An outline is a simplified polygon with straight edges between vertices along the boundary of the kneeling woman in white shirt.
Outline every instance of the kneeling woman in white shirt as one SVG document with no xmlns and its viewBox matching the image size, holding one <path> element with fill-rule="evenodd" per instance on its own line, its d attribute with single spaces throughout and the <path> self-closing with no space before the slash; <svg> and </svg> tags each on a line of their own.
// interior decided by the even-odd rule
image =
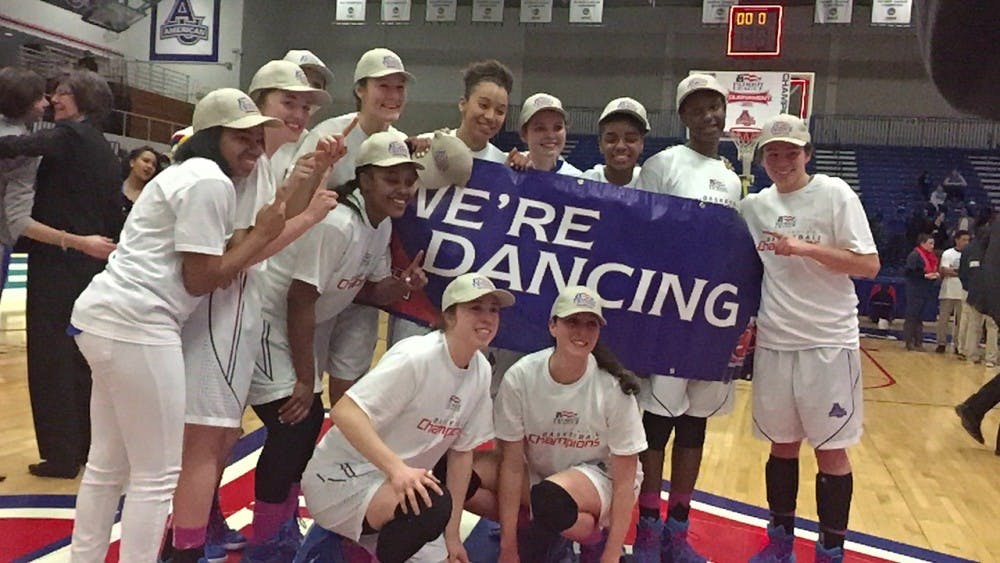
<svg viewBox="0 0 1000 563">
<path fill-rule="evenodd" d="M 236 193 L 233 180 L 249 174 L 261 153 L 264 126 L 278 126 L 278 120 L 262 116 L 247 95 L 233 88 L 212 91 L 196 105 L 193 118 L 194 134 L 177 153 L 177 163 L 153 179 L 133 208 L 123 230 L 121 240 L 105 271 L 96 276 L 76 302 L 70 322 L 82 332 L 77 336 L 78 346 L 92 368 L 92 444 L 77 501 L 71 559 L 82 562 L 103 562 L 121 493 L 127 493 L 122 516 L 121 561 L 155 561 L 180 468 L 185 409 L 185 373 L 180 330 L 203 296 L 231 282 L 284 228 L 284 205 L 266 206 L 257 214 L 256 227 L 239 246 L 226 250 L 236 214 Z"/>
<path fill-rule="evenodd" d="M 501 561 L 520 553 L 520 561 L 553 560 L 559 550 L 565 548 L 564 538 L 580 543 L 580 562 L 618 561 L 641 480 L 637 454 L 647 448 L 636 399 L 625 392 L 619 379 L 600 367 L 593 353 L 604 323 L 600 297 L 594 290 L 581 286 L 569 286 L 560 293 L 553 306 L 548 327 L 556 345 L 524 357 L 506 372 L 495 401 L 494 420 L 500 452 L 498 475 L 493 475 L 480 463 L 496 456 L 483 456 L 476 463 L 484 487 L 495 482 L 501 531 Z M 531 507 L 531 523 L 527 523 L 527 507 Z"/>
<path fill-rule="evenodd" d="M 444 533 L 450 560 L 469 560 L 458 533 L 463 503 L 451 500 L 465 498 L 471 473 L 473 449 L 493 437 L 489 392 L 490 367 L 481 350 L 488 346 L 499 328 L 499 309 L 514 304 L 514 297 L 480 274 L 465 274 L 450 282 L 442 297 L 443 330 L 409 338 L 393 346 L 373 369 L 346 393 L 330 412 L 335 426 L 323 437 L 303 476 L 302 486 L 310 512 L 318 525 L 371 548 L 381 563 L 405 562 L 426 544 Z M 444 487 L 434 476 L 430 469 L 446 454 L 449 471 Z"/>
</svg>

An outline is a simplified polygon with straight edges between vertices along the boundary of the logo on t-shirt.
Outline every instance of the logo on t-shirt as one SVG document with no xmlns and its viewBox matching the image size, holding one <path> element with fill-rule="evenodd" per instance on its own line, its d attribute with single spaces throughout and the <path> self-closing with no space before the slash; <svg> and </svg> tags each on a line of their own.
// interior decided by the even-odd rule
<svg viewBox="0 0 1000 563">
<path fill-rule="evenodd" d="M 841 418 L 847 416 L 847 412 L 838 402 L 834 402 L 830 411 L 828 415 L 830 417 Z"/>
<path fill-rule="evenodd" d="M 796 217 L 791 215 L 784 215 L 778 217 L 775 223 L 775 229 L 781 229 L 794 228 L 796 225 Z"/>
<path fill-rule="evenodd" d="M 456 419 L 449 419 L 445 420 L 424 418 L 417 424 L 417 429 L 429 434 L 436 435 L 440 435 L 445 438 L 450 437 L 456 437 L 460 435 L 463 430 Z"/>
<path fill-rule="evenodd" d="M 713 178 L 709 180 L 709 190 L 722 192 L 724 193 L 728 192 L 724 182 Z"/>
<path fill-rule="evenodd" d="M 461 406 L 461 399 L 455 395 L 451 395 L 448 400 L 447 409 L 456 412 L 460 410 Z"/>
<path fill-rule="evenodd" d="M 554 424 L 561 425 L 575 425 L 579 423 L 579 415 L 575 412 L 566 410 L 556 412 L 553 421 Z"/>
</svg>

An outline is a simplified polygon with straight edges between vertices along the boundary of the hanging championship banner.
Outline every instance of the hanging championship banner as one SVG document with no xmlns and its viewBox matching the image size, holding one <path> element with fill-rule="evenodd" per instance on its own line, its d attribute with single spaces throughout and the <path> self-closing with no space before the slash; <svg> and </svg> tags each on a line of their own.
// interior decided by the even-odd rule
<svg viewBox="0 0 1000 563">
<path fill-rule="evenodd" d="M 167 0 L 152 6 L 150 40 L 150 60 L 159 61 L 187 61 L 218 62 L 220 0 Z"/>
<path fill-rule="evenodd" d="M 852 20 L 853 0 L 816 0 L 814 19 L 814 23 L 823 24 L 850 24 Z"/>
<path fill-rule="evenodd" d="M 429 22 L 455 22 L 457 15 L 457 0 L 427 0 L 426 7 L 426 12 L 425 19 Z"/>
<path fill-rule="evenodd" d="M 731 6 L 737 4 L 737 0 L 703 0 L 703 7 L 702 24 L 724 24 L 728 23 L 729 14 Z"/>
<path fill-rule="evenodd" d="M 872 17 L 871 24 L 876 25 L 905 26 L 911 26 L 912 0 L 873 0 L 872 11 Z"/>
<path fill-rule="evenodd" d="M 366 0 L 337 0 L 336 5 L 336 22 L 364 22 L 365 18 Z"/>
<path fill-rule="evenodd" d="M 698 379 L 721 380 L 731 376 L 731 354 L 759 304 L 762 269 L 756 248 L 745 223 L 734 209 L 687 199 L 543 172 L 517 173 L 506 165 L 476 160 L 467 188 L 421 189 L 403 217 L 393 221 L 393 265 L 408 264 L 418 252 L 424 251 L 423 268 L 429 279 L 427 287 L 388 307 L 394 314 L 425 323 L 437 318 L 443 289 L 452 278 L 470 271 L 479 272 L 515 294 L 518 304 L 502 311 L 500 329 L 493 345 L 530 353 L 551 345 L 548 323 L 556 294 L 567 285 L 585 285 L 597 289 L 603 299 L 608 328 L 601 336 L 628 367 L 640 373 L 658 373 Z"/>
<path fill-rule="evenodd" d="M 503 12 L 504 4 L 503 0 L 473 0 L 472 17 L 472 22 L 489 22 L 502 23 L 503 19 Z"/>
<path fill-rule="evenodd" d="M 571 0 L 570 4 L 569 19 L 569 23 L 598 24 L 603 22 L 603 0 Z"/>
<path fill-rule="evenodd" d="M 551 23 L 552 19 L 552 0 L 521 0 L 520 23 Z"/>
<path fill-rule="evenodd" d="M 381 21 L 386 22 L 410 22 L 411 0 L 382 0 L 381 9 Z"/>
</svg>

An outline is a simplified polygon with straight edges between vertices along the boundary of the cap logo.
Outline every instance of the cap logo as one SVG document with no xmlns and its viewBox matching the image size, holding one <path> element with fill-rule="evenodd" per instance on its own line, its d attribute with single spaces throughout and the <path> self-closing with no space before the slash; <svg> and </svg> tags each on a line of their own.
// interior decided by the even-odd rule
<svg viewBox="0 0 1000 563">
<path fill-rule="evenodd" d="M 304 54 L 299 57 L 299 63 L 302 64 L 309 63 L 311 58 L 307 55 Z"/>
<path fill-rule="evenodd" d="M 699 88 L 707 85 L 708 81 L 703 78 L 693 78 L 688 84 L 689 89 Z"/>
<path fill-rule="evenodd" d="M 482 277 L 474 277 L 471 281 L 472 287 L 476 289 L 494 289 L 493 285 L 488 278 Z"/>
<path fill-rule="evenodd" d="M 308 80 L 303 70 L 300 68 L 295 70 L 295 74 L 296 80 L 303 85 L 308 85 Z"/>
<path fill-rule="evenodd" d="M 772 135 L 783 135 L 788 134 L 792 132 L 792 127 L 790 124 L 783 122 L 777 122 L 772 125 L 771 130 Z"/>
<path fill-rule="evenodd" d="M 399 59 L 390 55 L 388 55 L 383 57 L 382 62 L 384 67 L 391 69 L 402 70 L 403 66 Z"/>
<path fill-rule="evenodd" d="M 624 100 L 619 102 L 617 109 L 622 109 L 631 110 L 635 111 L 638 108 L 635 108 L 628 100 Z"/>
<path fill-rule="evenodd" d="M 237 103 L 238 107 L 242 112 L 247 113 L 257 113 L 258 109 L 256 105 L 251 98 L 245 96 L 237 98 Z"/>
<path fill-rule="evenodd" d="M 405 143 L 398 141 L 393 141 L 389 143 L 387 150 L 390 155 L 399 157 L 408 158 L 410 155 Z"/>
<path fill-rule="evenodd" d="M 554 105 L 552 100 L 548 97 L 544 96 L 540 96 L 534 100 L 533 105 L 536 109 L 544 106 L 550 106 Z"/>
<path fill-rule="evenodd" d="M 449 162 L 448 158 L 447 151 L 443 150 L 439 150 L 437 151 L 433 151 L 433 159 L 436 166 L 440 171 L 445 172 L 449 169 Z"/>
<path fill-rule="evenodd" d="M 597 307 L 597 303 L 595 299 L 589 294 L 584 292 L 580 292 L 575 294 L 573 298 L 573 304 L 577 306 L 588 308 L 592 309 Z"/>
</svg>

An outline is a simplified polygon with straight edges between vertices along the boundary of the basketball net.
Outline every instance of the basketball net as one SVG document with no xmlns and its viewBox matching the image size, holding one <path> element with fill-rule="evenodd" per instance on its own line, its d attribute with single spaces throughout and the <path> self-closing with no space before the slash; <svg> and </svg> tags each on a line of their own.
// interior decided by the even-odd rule
<svg viewBox="0 0 1000 563">
<path fill-rule="evenodd" d="M 754 177 L 752 173 L 752 165 L 757 141 L 762 131 L 758 128 L 740 127 L 734 127 L 729 130 L 729 136 L 736 146 L 741 164 L 741 180 L 744 198 L 747 194 L 750 186 L 754 181 Z"/>
</svg>

